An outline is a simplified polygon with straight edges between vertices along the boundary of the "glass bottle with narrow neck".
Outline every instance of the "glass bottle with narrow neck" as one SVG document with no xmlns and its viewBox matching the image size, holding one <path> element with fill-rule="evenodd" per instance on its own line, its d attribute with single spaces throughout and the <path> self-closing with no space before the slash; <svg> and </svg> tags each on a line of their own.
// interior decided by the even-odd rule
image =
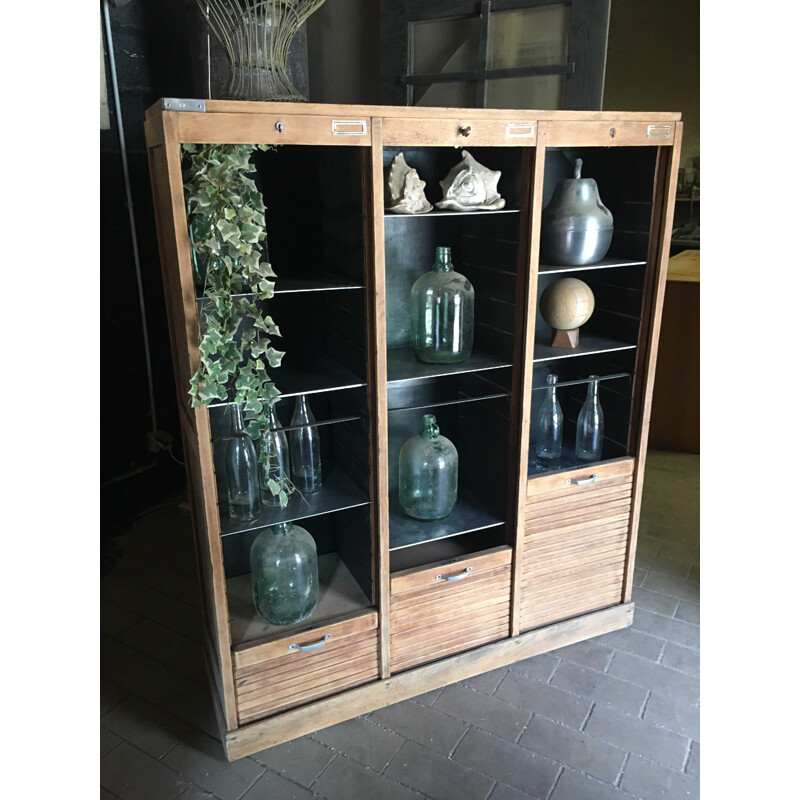
<svg viewBox="0 0 800 800">
<path fill-rule="evenodd" d="M 258 458 L 255 444 L 250 436 L 245 432 L 241 406 L 235 403 L 231 408 L 231 436 L 227 439 L 224 459 L 227 496 L 229 515 L 232 520 L 243 522 L 251 522 L 257 519 L 260 513 L 260 497 L 258 473 Z"/>
<path fill-rule="evenodd" d="M 322 467 L 319 431 L 305 395 L 301 395 L 297 398 L 291 424 L 294 429 L 289 431 L 289 439 L 291 458 L 291 470 L 292 480 L 295 486 L 301 493 L 306 494 L 318 491 L 322 485 Z"/>
<path fill-rule="evenodd" d="M 286 491 L 286 485 L 290 478 L 290 457 L 287 437 L 277 416 L 275 404 L 270 407 L 269 418 L 269 430 L 264 433 L 261 444 L 262 449 L 259 475 L 261 490 L 261 500 L 263 504 L 275 507 L 281 505 L 281 491 Z"/>
<path fill-rule="evenodd" d="M 319 586 L 317 550 L 313 537 L 307 530 L 291 522 L 282 522 L 265 529 L 255 539 L 250 551 L 251 578 L 254 604 L 258 615 L 268 623 L 278 625 L 293 624 L 309 617 L 313 612 L 318 602 Z"/>
<path fill-rule="evenodd" d="M 543 469 L 559 469 L 562 452 L 563 422 L 563 413 L 556 395 L 557 376 L 550 373 L 547 377 L 547 384 L 546 395 L 538 413 L 535 432 L 537 461 Z"/>
<path fill-rule="evenodd" d="M 418 278 L 412 287 L 410 299 L 410 343 L 417 357 L 425 363 L 454 363 L 466 360 L 472 352 L 474 324 L 474 290 L 468 278 L 454 270 L 449 247 L 436 247 L 435 262 L 431 270 Z"/>
<path fill-rule="evenodd" d="M 589 377 L 586 399 L 579 413 L 577 421 L 575 450 L 577 459 L 581 461 L 596 461 L 601 458 L 604 429 L 604 417 L 598 394 L 598 376 L 593 375 Z"/>
<path fill-rule="evenodd" d="M 416 519 L 425 520 L 443 519 L 451 513 L 457 498 L 458 470 L 458 454 L 453 442 L 441 435 L 434 415 L 424 415 L 420 433 L 407 440 L 399 451 L 399 500 L 406 514 Z"/>
</svg>

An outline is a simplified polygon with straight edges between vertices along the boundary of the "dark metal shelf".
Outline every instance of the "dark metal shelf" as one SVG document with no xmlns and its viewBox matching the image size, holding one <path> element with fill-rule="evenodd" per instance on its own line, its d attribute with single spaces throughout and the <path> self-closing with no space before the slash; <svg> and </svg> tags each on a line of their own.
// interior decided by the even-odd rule
<svg viewBox="0 0 800 800">
<path fill-rule="evenodd" d="M 457 500 L 454 509 L 447 518 L 440 520 L 422 521 L 411 518 L 404 513 L 395 492 L 390 500 L 389 519 L 390 551 L 488 528 L 504 524 L 504 520 L 489 511 L 480 499 L 459 487 Z"/>
<path fill-rule="evenodd" d="M 462 217 L 467 216 L 509 214 L 520 214 L 520 209 L 500 209 L 498 210 L 460 211 L 452 211 L 430 210 L 432 211 L 416 214 L 405 214 L 389 212 L 384 213 L 384 219 L 399 218 L 429 218 L 451 216 L 458 216 Z"/>
<path fill-rule="evenodd" d="M 629 266 L 646 266 L 647 261 L 628 259 L 605 258 L 594 264 L 582 266 L 559 266 L 540 263 L 539 270 L 539 274 L 551 274 L 565 272 L 572 272 L 614 268 Z"/>
<path fill-rule="evenodd" d="M 545 342 L 536 341 L 534 345 L 534 364 L 548 361 L 593 354 L 632 349 L 636 349 L 636 345 L 622 342 L 606 337 L 586 335 L 581 334 L 578 346 L 574 349 L 558 347 L 553 347 Z"/>
<path fill-rule="evenodd" d="M 262 507 L 262 513 L 257 521 L 247 524 L 221 518 L 221 535 L 226 536 L 267 527 L 278 523 L 298 520 L 368 504 L 370 500 L 340 468 L 333 467 L 320 490 L 312 494 L 301 496 L 299 492 L 292 495 L 286 509 Z"/>
<path fill-rule="evenodd" d="M 559 382 L 555 385 L 557 389 L 568 386 L 574 385 L 587 384 L 591 382 L 591 378 L 583 378 L 567 381 Z M 597 375 L 596 380 L 601 381 L 605 381 L 629 377 L 631 377 L 631 373 L 625 372 L 606 375 Z M 531 391 L 538 391 L 550 388 L 549 385 L 533 386 Z"/>
<path fill-rule="evenodd" d="M 364 289 L 364 285 L 341 277 L 332 273 L 320 272 L 314 275 L 303 278 L 279 277 L 275 279 L 274 296 L 292 293 L 314 292 L 321 291 L 335 291 Z M 233 294 L 231 299 L 252 298 L 256 297 L 254 293 Z M 196 299 L 199 305 L 205 298 L 199 295 Z"/>
<path fill-rule="evenodd" d="M 470 357 L 462 362 L 450 364 L 429 364 L 419 361 L 410 347 L 405 348 L 392 348 L 387 351 L 387 378 L 389 383 L 474 372 L 509 367 L 513 365 L 509 362 L 500 360 L 494 356 L 474 350 Z"/>
</svg>

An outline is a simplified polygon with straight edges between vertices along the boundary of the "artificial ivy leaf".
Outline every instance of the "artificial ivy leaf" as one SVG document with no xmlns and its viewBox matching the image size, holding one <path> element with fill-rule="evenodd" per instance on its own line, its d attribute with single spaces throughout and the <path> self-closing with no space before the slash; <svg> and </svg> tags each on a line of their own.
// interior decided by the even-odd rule
<svg viewBox="0 0 800 800">
<path fill-rule="evenodd" d="M 247 395 L 246 400 L 245 407 L 245 411 L 255 413 L 260 413 L 263 408 L 263 403 L 259 400 L 257 396 L 253 395 Z"/>
<path fill-rule="evenodd" d="M 221 219 L 216 222 L 216 227 L 225 242 L 229 242 L 239 237 L 239 227 L 225 219 Z"/>
<path fill-rule="evenodd" d="M 237 215 L 236 208 L 226 207 L 224 211 L 224 215 L 227 220 L 233 220 Z"/>
<path fill-rule="evenodd" d="M 285 508 L 288 504 L 288 495 L 286 491 L 282 489 L 279 493 L 280 508 Z"/>
<path fill-rule="evenodd" d="M 285 352 L 278 351 L 271 347 L 270 346 L 265 353 L 270 366 L 273 367 L 279 367 L 282 359 L 285 354 Z"/>
</svg>

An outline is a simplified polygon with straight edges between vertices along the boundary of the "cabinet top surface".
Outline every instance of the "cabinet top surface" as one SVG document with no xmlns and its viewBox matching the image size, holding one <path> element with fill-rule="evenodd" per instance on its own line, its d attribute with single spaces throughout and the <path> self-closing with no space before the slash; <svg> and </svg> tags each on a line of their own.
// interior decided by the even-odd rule
<svg viewBox="0 0 800 800">
<path fill-rule="evenodd" d="M 580 121 L 611 121 L 615 120 L 680 121 L 682 112 L 646 111 L 539 110 L 530 109 L 434 107 L 366 105 L 218 100 L 203 100 L 205 113 L 269 114 L 274 113 L 314 116 L 333 116 L 352 115 L 403 119 L 440 118 L 514 120 L 533 118 L 537 120 Z M 146 118 L 158 117 L 165 112 L 163 97 L 147 109 Z M 198 113 L 195 111 L 169 111 L 169 113 Z"/>
</svg>

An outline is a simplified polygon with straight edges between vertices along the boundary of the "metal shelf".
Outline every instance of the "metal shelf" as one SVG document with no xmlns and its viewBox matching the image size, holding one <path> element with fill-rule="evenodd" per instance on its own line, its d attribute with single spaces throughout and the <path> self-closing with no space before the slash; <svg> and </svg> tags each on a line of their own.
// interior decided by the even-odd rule
<svg viewBox="0 0 800 800">
<path fill-rule="evenodd" d="M 605 258 L 594 264 L 581 266 L 559 266 L 540 263 L 539 270 L 539 274 L 552 274 L 564 272 L 573 272 L 633 266 L 646 266 L 647 262 L 642 260 L 609 258 Z"/>
<path fill-rule="evenodd" d="M 404 513 L 395 492 L 390 500 L 389 519 L 390 551 L 505 524 L 504 520 L 489 511 L 480 499 L 459 487 L 457 500 L 453 510 L 447 518 L 439 520 L 424 521 L 411 518 Z"/>
<path fill-rule="evenodd" d="M 430 364 L 419 361 L 410 347 L 405 348 L 392 348 L 387 351 L 387 378 L 389 383 L 474 372 L 509 367 L 513 365 L 509 362 L 500 360 L 494 356 L 474 350 L 470 357 L 464 361 L 451 364 Z"/>
<path fill-rule="evenodd" d="M 636 349 L 636 345 L 622 342 L 605 337 L 586 335 L 581 335 L 579 345 L 573 349 L 569 348 L 553 347 L 545 342 L 537 341 L 534 345 L 534 364 L 539 363 L 573 357 L 594 354 L 632 349 Z"/>
</svg>

